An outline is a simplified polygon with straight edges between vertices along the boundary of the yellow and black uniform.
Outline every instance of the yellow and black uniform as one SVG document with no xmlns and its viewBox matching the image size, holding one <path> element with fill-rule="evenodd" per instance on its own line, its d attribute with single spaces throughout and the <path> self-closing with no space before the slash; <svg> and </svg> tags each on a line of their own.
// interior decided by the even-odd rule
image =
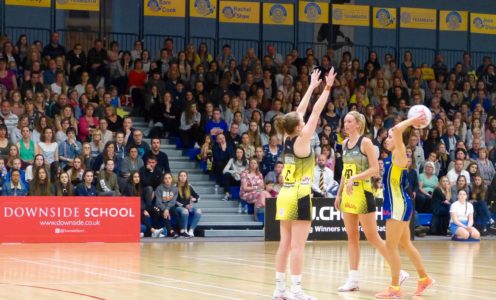
<svg viewBox="0 0 496 300">
<path fill-rule="evenodd" d="M 313 179 L 315 164 L 315 156 L 312 149 L 309 156 L 302 158 L 297 157 L 294 152 L 294 144 L 297 137 L 292 139 L 288 137 L 285 142 L 283 155 L 284 167 L 282 173 L 284 179 L 284 183 L 277 197 L 277 207 L 276 220 L 303 220 L 312 221 L 311 187 Z"/>
<path fill-rule="evenodd" d="M 354 180 L 352 195 L 347 194 L 344 187 L 342 191 L 340 209 L 343 212 L 354 214 L 367 214 L 376 210 L 375 200 L 373 194 L 371 180 L 370 178 L 362 180 Z M 343 167 L 342 178 L 344 178 L 344 185 L 348 183 L 349 178 L 365 171 L 369 168 L 368 158 L 365 154 L 361 152 L 361 144 L 364 136 L 361 136 L 354 147 L 351 149 L 348 148 L 349 139 L 345 144 L 343 148 Z"/>
</svg>

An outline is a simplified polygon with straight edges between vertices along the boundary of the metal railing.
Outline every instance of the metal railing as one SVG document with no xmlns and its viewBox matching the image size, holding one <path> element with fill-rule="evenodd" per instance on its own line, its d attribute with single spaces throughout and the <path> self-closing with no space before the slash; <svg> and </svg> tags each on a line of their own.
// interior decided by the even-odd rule
<svg viewBox="0 0 496 300">
<path fill-rule="evenodd" d="M 41 41 L 44 46 L 50 41 L 50 30 L 44 28 L 22 27 L 5 27 L 5 33 L 11 40 L 11 41 L 15 43 L 17 39 L 20 35 L 25 34 L 27 37 L 29 43 L 32 43 L 37 40 Z"/>
<path fill-rule="evenodd" d="M 105 39 L 107 47 L 109 47 L 110 43 L 116 41 L 119 45 L 120 49 L 129 50 L 135 49 L 134 48 L 134 44 L 138 39 L 139 41 L 139 34 L 135 33 L 129 33 L 111 32 L 107 32 L 105 35 Z"/>
<path fill-rule="evenodd" d="M 397 61 L 400 62 L 403 60 L 403 54 L 409 50 L 412 54 L 413 61 L 416 66 L 416 67 L 420 67 L 424 63 L 430 66 L 434 63 L 436 51 L 435 49 L 424 48 L 410 47 L 400 47 L 399 50 L 399 54 L 402 56 L 397 58 Z"/>
<path fill-rule="evenodd" d="M 254 48 L 255 52 L 258 57 L 262 57 L 262 53 L 259 53 L 259 40 L 239 39 L 231 39 L 225 38 L 223 39 L 219 39 L 218 54 L 222 53 L 223 46 L 227 44 L 231 46 L 232 52 L 236 60 L 240 61 L 246 54 L 248 48 Z"/>
<path fill-rule="evenodd" d="M 81 44 L 84 49 L 88 50 L 92 48 L 96 39 L 100 38 L 100 33 L 95 31 L 89 30 L 85 30 L 80 28 L 74 29 L 76 28 L 69 28 L 67 29 L 58 29 L 55 31 L 59 32 L 59 39 L 60 43 L 66 47 L 67 51 L 71 49 L 77 44 Z"/>
<path fill-rule="evenodd" d="M 160 54 L 160 50 L 164 47 L 165 41 L 167 38 L 171 38 L 176 46 L 175 49 L 183 49 L 185 40 L 184 36 L 163 35 L 153 34 L 144 34 L 143 39 L 144 48 L 151 52 L 150 53 L 152 58 L 158 58 Z"/>
</svg>

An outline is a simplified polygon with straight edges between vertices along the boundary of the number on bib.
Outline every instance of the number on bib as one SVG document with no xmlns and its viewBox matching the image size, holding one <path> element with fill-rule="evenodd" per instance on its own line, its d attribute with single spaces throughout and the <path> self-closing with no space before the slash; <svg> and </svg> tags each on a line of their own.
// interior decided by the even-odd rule
<svg viewBox="0 0 496 300">
<path fill-rule="evenodd" d="M 345 182 L 347 182 L 349 178 L 356 174 L 356 165 L 354 164 L 344 164 L 343 167 L 343 175 L 345 179 Z"/>
<path fill-rule="evenodd" d="M 294 177 L 296 166 L 293 164 L 286 164 L 285 163 L 284 168 L 282 173 L 284 177 L 284 183 L 291 183 L 289 184 L 295 183 L 295 179 Z"/>
</svg>

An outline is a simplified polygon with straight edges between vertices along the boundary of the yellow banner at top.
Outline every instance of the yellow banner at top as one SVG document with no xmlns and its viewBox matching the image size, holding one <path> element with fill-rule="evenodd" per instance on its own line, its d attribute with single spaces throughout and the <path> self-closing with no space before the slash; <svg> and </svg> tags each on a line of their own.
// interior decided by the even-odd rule
<svg viewBox="0 0 496 300">
<path fill-rule="evenodd" d="M 370 26 L 370 10 L 369 6 L 363 5 L 346 5 L 334 4 L 332 7 L 332 16 L 333 24 L 339 25 L 356 26 Z"/>
<path fill-rule="evenodd" d="M 316 23 L 328 23 L 329 17 L 329 4 L 325 2 L 317 2 L 303 1 L 299 1 L 299 22 Z"/>
<path fill-rule="evenodd" d="M 421 29 L 426 29 L 435 30 L 437 25 L 437 18 L 435 9 L 430 9 L 408 8 L 401 8 L 400 21 L 400 27 L 404 28 Z"/>
<path fill-rule="evenodd" d="M 63 10 L 71 10 L 92 11 L 99 11 L 100 9 L 100 0 L 57 0 L 56 3 L 56 9 Z"/>
<path fill-rule="evenodd" d="M 264 24 L 273 25 L 294 25 L 294 4 L 283 4 L 267 3 L 263 3 L 263 20 Z"/>
<path fill-rule="evenodd" d="M 216 5 L 215 7 L 216 1 L 214 0 L 190 0 L 190 16 L 193 17 L 204 18 L 208 18 L 215 19 L 216 17 Z"/>
<path fill-rule="evenodd" d="M 396 9 L 394 8 L 390 8 L 374 7 L 373 10 L 373 27 L 375 28 L 386 29 L 396 29 L 397 19 L 396 13 Z"/>
<path fill-rule="evenodd" d="M 440 10 L 440 30 L 445 31 L 467 31 L 468 27 L 468 12 L 464 11 L 450 11 Z"/>
<path fill-rule="evenodd" d="M 487 14 L 471 13 L 471 32 L 473 33 L 488 34 L 496 34 L 496 15 L 492 14 Z"/>
<path fill-rule="evenodd" d="M 186 11 L 186 5 L 185 1 L 171 0 L 144 0 L 144 15 L 147 16 L 175 17 L 185 17 Z"/>
<path fill-rule="evenodd" d="M 6 5 L 21 6 L 40 7 L 51 7 L 51 0 L 6 0 Z"/>
<path fill-rule="evenodd" d="M 240 23 L 259 24 L 260 20 L 260 3 L 256 2 L 230 1 L 220 1 L 220 16 L 219 21 L 225 23 Z"/>
</svg>

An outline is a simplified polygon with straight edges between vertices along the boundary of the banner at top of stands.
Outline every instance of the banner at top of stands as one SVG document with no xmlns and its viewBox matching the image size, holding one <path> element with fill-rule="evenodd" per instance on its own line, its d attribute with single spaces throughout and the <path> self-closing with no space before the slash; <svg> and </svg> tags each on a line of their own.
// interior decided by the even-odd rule
<svg viewBox="0 0 496 300">
<path fill-rule="evenodd" d="M 366 5 L 350 5 L 342 4 L 344 5 L 337 4 L 332 5 L 332 18 L 333 24 L 339 25 L 358 26 L 370 26 L 370 7 Z"/>
<path fill-rule="evenodd" d="M 5 4 L 7 5 L 20 6 L 41 7 L 51 7 L 51 0 L 6 0 Z"/>
<path fill-rule="evenodd" d="M 294 25 L 294 4 L 266 3 L 263 3 L 263 23 L 269 25 Z"/>
<path fill-rule="evenodd" d="M 147 16 L 171 17 L 186 17 L 186 5 L 185 1 L 172 1 L 150 0 L 144 0 L 144 15 Z"/>
<path fill-rule="evenodd" d="M 453 10 L 449 11 L 445 10 L 441 10 L 439 18 L 440 26 L 440 30 L 445 31 L 467 31 L 468 27 L 468 11 L 457 11 Z"/>
<path fill-rule="evenodd" d="M 328 23 L 329 19 L 329 1 L 322 2 L 324 1 L 319 2 L 315 1 L 299 1 L 299 22 L 314 23 Z"/>
<path fill-rule="evenodd" d="M 487 14 L 471 13 L 471 26 L 470 28 L 472 33 L 489 34 L 496 34 L 496 15 L 494 14 Z"/>
<path fill-rule="evenodd" d="M 423 29 L 436 30 L 437 24 L 437 14 L 435 9 L 411 8 L 406 7 L 402 7 L 400 11 L 400 27 L 404 28 L 419 29 Z"/>
<path fill-rule="evenodd" d="M 219 21 L 223 23 L 239 23 L 260 24 L 260 2 L 233 1 L 220 1 L 220 14 Z"/>
<path fill-rule="evenodd" d="M 190 10 L 189 15 L 192 17 L 203 18 L 216 19 L 216 11 L 217 9 L 215 0 L 190 0 Z"/>
<path fill-rule="evenodd" d="M 395 8 L 375 7 L 373 9 L 373 26 L 374 28 L 385 29 L 396 29 L 397 23 L 397 19 L 396 10 Z"/>
<path fill-rule="evenodd" d="M 63 10 L 71 10 L 92 11 L 99 11 L 100 9 L 100 0 L 89 0 L 85 1 L 77 0 L 56 0 L 56 9 Z"/>
</svg>

